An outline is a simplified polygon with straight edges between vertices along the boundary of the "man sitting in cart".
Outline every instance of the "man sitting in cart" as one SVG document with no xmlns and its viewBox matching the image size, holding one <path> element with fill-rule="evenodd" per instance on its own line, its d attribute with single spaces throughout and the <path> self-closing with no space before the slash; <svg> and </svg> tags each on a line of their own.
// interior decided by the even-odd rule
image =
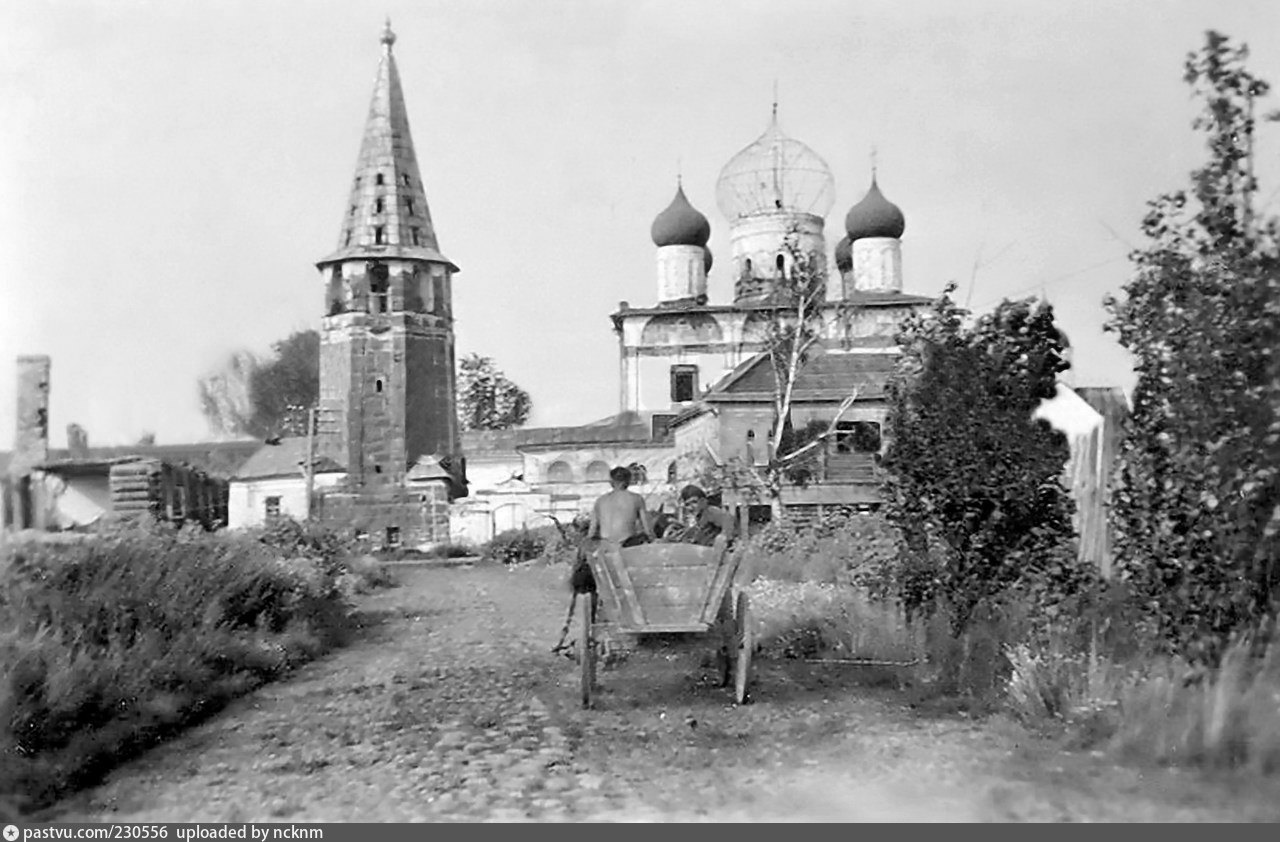
<svg viewBox="0 0 1280 842">
<path fill-rule="evenodd" d="M 713 545 L 717 537 L 723 535 L 727 543 L 731 543 L 736 536 L 737 526 L 735 518 L 728 512 L 718 506 L 712 504 L 707 494 L 700 486 L 690 484 L 684 487 L 680 494 L 681 503 L 689 508 L 693 522 L 676 540 L 683 542 L 707 546 Z"/>
<path fill-rule="evenodd" d="M 590 525 L 587 536 L 588 540 L 595 540 L 621 547 L 628 547 L 650 542 L 655 539 L 651 515 L 642 496 L 628 489 L 632 478 L 628 467 L 617 466 L 610 471 L 611 490 L 597 499 L 593 508 Z"/>
</svg>

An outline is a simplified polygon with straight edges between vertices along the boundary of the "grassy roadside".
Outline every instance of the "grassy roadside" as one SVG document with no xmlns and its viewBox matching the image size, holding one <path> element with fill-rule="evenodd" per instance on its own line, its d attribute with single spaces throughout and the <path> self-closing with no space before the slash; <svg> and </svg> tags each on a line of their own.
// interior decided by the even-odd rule
<svg viewBox="0 0 1280 842">
<path fill-rule="evenodd" d="M 286 521 L 253 533 L 214 533 L 152 525 L 115 525 L 71 542 L 30 541 L 7 545 L 0 567 L 0 818 L 36 808 L 92 781 L 114 765 L 223 707 L 227 702 L 344 643 L 354 630 L 350 600 L 357 594 L 392 583 L 380 562 L 356 556 L 334 535 Z"/>
</svg>

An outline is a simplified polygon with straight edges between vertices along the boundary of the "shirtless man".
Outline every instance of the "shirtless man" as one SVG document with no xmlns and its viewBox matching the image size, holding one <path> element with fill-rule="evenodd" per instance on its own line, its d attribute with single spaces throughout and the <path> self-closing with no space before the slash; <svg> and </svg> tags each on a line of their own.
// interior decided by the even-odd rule
<svg viewBox="0 0 1280 842">
<path fill-rule="evenodd" d="M 689 509 L 694 522 L 686 532 L 683 540 L 690 543 L 709 545 L 713 544 L 716 537 L 722 535 L 731 543 L 736 536 L 737 525 L 733 516 L 724 510 L 711 504 L 706 491 L 695 485 L 688 485 L 683 488 L 680 494 L 681 502 Z"/>
<path fill-rule="evenodd" d="M 610 475 L 612 490 L 598 498 L 594 505 L 590 526 L 587 537 L 624 547 L 654 540 L 652 521 L 643 497 L 627 489 L 631 480 L 630 470 L 620 466 L 612 469 Z"/>
</svg>

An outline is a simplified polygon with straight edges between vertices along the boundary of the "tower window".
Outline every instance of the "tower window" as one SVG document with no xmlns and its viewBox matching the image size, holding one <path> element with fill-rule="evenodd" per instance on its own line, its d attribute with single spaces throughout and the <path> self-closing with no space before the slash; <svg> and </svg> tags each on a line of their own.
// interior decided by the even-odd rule
<svg viewBox="0 0 1280 842">
<path fill-rule="evenodd" d="M 753 267 L 752 260 L 748 257 L 745 261 L 745 269 L 747 274 L 751 274 Z"/>
<path fill-rule="evenodd" d="M 267 496 L 264 501 L 264 511 L 265 517 L 269 520 L 279 517 L 281 513 L 281 496 Z"/>
<path fill-rule="evenodd" d="M 376 185 L 384 185 L 384 177 L 382 173 L 377 173 L 375 180 Z"/>
<path fill-rule="evenodd" d="M 402 179 L 403 185 L 407 187 L 411 185 L 410 177 L 407 173 L 402 175 Z"/>
<path fill-rule="evenodd" d="M 414 226 L 411 230 L 411 236 L 413 245 L 417 246 L 420 245 L 420 229 Z"/>
<path fill-rule="evenodd" d="M 383 391 L 383 379 L 375 379 L 375 391 L 379 393 Z"/>
<path fill-rule="evenodd" d="M 375 213 L 382 213 L 384 206 L 382 197 L 375 200 Z M 781 260 L 781 258 L 778 259 Z"/>
<path fill-rule="evenodd" d="M 408 215 L 411 216 L 415 215 L 415 208 L 412 199 L 408 199 L 406 202 L 406 206 Z"/>
<path fill-rule="evenodd" d="M 689 365 L 673 365 L 670 370 L 671 386 L 671 401 L 678 403 L 693 401 L 696 396 L 696 387 L 698 371 L 697 366 Z"/>
<path fill-rule="evenodd" d="M 374 228 L 375 238 L 375 244 L 383 245 L 384 239 L 384 226 L 378 226 Z"/>
<path fill-rule="evenodd" d="M 374 472 L 378 474 L 382 474 L 382 466 L 377 464 L 376 464 L 372 467 L 374 467 Z"/>
<path fill-rule="evenodd" d="M 351 205 L 350 207 L 349 214 L 350 216 L 354 216 L 357 210 L 357 206 L 355 205 Z"/>
<path fill-rule="evenodd" d="M 351 230 L 347 230 L 345 240 L 343 247 L 350 246 L 352 234 Z"/>
<path fill-rule="evenodd" d="M 785 263 L 784 256 L 780 254 L 776 256 L 776 267 L 779 273 L 783 272 L 785 268 Z"/>
</svg>

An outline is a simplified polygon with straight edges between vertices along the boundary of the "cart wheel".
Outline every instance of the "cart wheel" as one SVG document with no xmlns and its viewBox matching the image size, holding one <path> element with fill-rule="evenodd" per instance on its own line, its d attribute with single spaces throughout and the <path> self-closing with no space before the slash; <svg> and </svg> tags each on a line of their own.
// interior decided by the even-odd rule
<svg viewBox="0 0 1280 842">
<path fill-rule="evenodd" d="M 740 705 L 748 701 L 751 656 L 754 644 L 748 594 L 744 591 L 740 591 L 737 598 L 736 622 L 737 630 L 737 660 L 735 672 L 735 702 Z"/>
<path fill-rule="evenodd" d="M 596 681 L 596 643 L 593 626 L 595 620 L 597 596 L 595 593 L 583 594 L 579 658 L 581 666 L 581 697 L 583 709 L 592 707 L 592 694 Z"/>
<path fill-rule="evenodd" d="M 719 638 L 717 651 L 716 662 L 720 687 L 726 687 L 730 685 L 732 670 L 732 656 L 736 643 L 736 628 L 733 615 L 732 594 L 727 589 L 716 616 L 716 626 Z"/>
</svg>

